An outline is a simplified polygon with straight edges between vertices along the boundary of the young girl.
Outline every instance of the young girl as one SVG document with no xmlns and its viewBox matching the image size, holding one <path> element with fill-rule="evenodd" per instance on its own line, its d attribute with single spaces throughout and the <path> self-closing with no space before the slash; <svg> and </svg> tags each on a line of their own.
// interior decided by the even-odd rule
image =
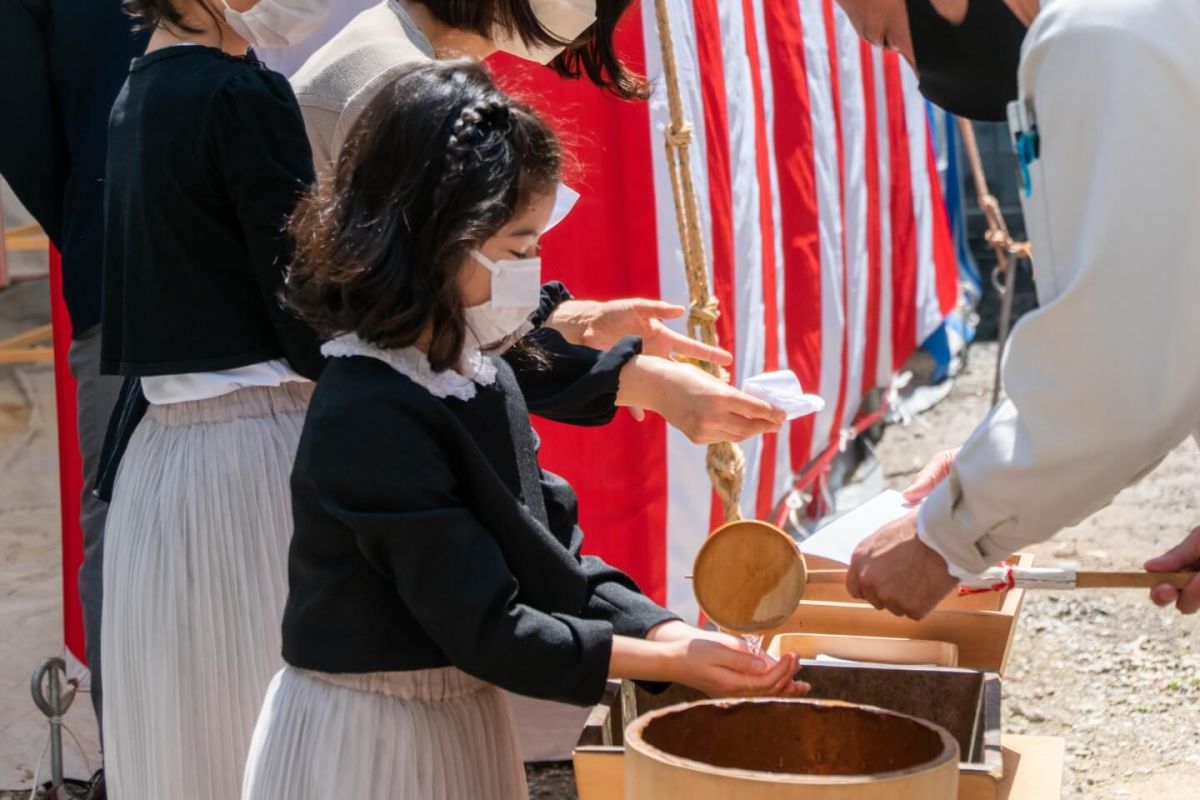
<svg viewBox="0 0 1200 800">
<path fill-rule="evenodd" d="M 482 348 L 515 332 L 538 300 L 540 235 L 551 213 L 561 157 L 554 136 L 533 113 L 498 92 L 483 69 L 468 61 L 413 65 L 371 103 L 351 137 L 333 178 L 302 204 L 292 224 L 299 251 L 288 283 L 293 305 L 317 329 L 334 337 L 324 350 L 332 358 L 314 394 L 292 475 L 295 527 L 290 556 L 290 593 L 283 622 L 285 668 L 272 683 L 255 732 L 243 792 L 245 800 L 322 800 L 329 797 L 441 799 L 525 797 L 524 774 L 500 689 L 583 705 L 598 702 L 608 677 L 682 682 L 713 693 L 800 693 L 792 657 L 771 665 L 732 638 L 695 630 L 646 599 L 629 578 L 595 558 L 582 556 L 574 493 L 562 479 L 540 470 L 527 411 L 507 363 Z"/>
<path fill-rule="evenodd" d="M 102 369 L 129 377 L 151 404 L 143 420 L 120 418 L 133 433 L 120 464 L 107 523 L 102 632 L 107 704 L 104 725 L 108 782 L 113 797 L 227 800 L 238 793 L 256 713 L 270 678 L 278 670 L 287 545 L 291 530 L 289 476 L 312 384 L 322 364 L 316 335 L 284 309 L 277 298 L 289 256 L 284 228 L 298 198 L 315 178 L 300 111 L 286 81 L 247 55 L 251 37 L 270 32 L 291 36 L 311 24 L 301 5 L 316 13 L 320 3 L 293 3 L 294 15 L 282 15 L 275 0 L 149 0 L 129 3 L 154 30 L 146 56 L 136 59 L 112 112 L 107 179 Z"/>
</svg>

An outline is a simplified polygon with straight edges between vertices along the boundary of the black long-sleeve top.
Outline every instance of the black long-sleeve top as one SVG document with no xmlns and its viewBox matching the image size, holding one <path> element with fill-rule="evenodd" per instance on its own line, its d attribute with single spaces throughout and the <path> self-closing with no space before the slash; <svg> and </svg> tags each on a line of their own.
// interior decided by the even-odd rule
<svg viewBox="0 0 1200 800">
<path fill-rule="evenodd" d="M 238 59 L 213 48 L 188 45 L 162 49 L 136 59 L 112 110 L 107 168 L 104 285 L 101 370 L 113 374 L 148 376 L 226 370 L 284 357 L 298 373 L 315 379 L 323 363 L 315 333 L 282 307 L 278 295 L 291 254 L 285 224 L 302 192 L 315 181 L 311 152 L 297 102 L 286 79 L 262 66 L 253 55 Z"/>
<path fill-rule="evenodd" d="M 604 689 L 614 634 L 642 637 L 655 625 L 676 618 L 643 596 L 630 578 L 596 558 L 582 556 L 575 495 L 567 482 L 537 467 L 535 434 L 509 366 L 497 358 L 498 380 L 468 400 L 440 399 L 379 360 L 354 356 L 332 360 L 318 384 L 305 424 L 292 477 L 295 528 L 289 558 L 290 592 L 283 619 L 284 659 L 296 667 L 335 673 L 420 670 L 451 665 L 516 693 L 585 705 L 598 701 Z"/>
<path fill-rule="evenodd" d="M 130 61 L 144 51 L 149 32 L 137 31 L 119 0 L 3 0 L 0 4 L 0 75 L 4 75 L 6 118 L 0 126 L 0 170 L 22 202 L 47 232 L 62 254 L 63 292 L 76 337 L 100 321 L 105 158 L 110 110 L 128 72 Z"/>
</svg>

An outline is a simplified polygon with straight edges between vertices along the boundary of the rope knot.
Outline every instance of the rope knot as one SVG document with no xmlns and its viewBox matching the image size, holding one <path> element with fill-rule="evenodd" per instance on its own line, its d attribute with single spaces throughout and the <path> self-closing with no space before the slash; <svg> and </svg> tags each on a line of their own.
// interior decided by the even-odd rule
<svg viewBox="0 0 1200 800">
<path fill-rule="evenodd" d="M 715 323 L 720 315 L 719 301 L 714 296 L 710 296 L 705 299 L 703 303 L 692 303 L 689 307 L 689 320 L 690 324 L 698 326 L 704 324 Z"/>
<path fill-rule="evenodd" d="M 665 135 L 668 145 L 672 147 L 682 149 L 690 146 L 694 137 L 694 130 L 690 122 L 685 121 L 681 123 L 673 123 L 666 128 Z"/>
</svg>

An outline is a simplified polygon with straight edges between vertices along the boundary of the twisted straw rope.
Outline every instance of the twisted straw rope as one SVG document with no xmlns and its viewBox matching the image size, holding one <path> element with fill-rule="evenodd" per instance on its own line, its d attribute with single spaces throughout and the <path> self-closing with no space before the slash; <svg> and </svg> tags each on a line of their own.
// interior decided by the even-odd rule
<svg viewBox="0 0 1200 800">
<path fill-rule="evenodd" d="M 711 346 L 718 346 L 715 323 L 720 313 L 718 301 L 709 291 L 707 260 L 700 223 L 700 212 L 690 159 L 690 148 L 693 138 L 693 128 L 685 118 L 669 15 L 665 0 L 656 0 L 656 13 L 671 121 L 664 135 L 680 241 L 683 247 L 689 298 L 688 330 L 692 337 Z M 731 442 L 710 445 L 707 451 L 706 466 L 711 481 L 723 505 L 725 522 L 741 519 L 740 501 L 745 471 L 745 460 L 740 448 Z M 721 380 L 727 380 L 727 374 L 719 365 L 705 362 L 698 365 Z"/>
<path fill-rule="evenodd" d="M 984 171 L 974 131 L 970 121 L 960 117 L 958 121 L 971 168 L 977 197 L 977 203 L 985 218 L 987 225 L 985 239 L 997 254 L 997 262 L 1002 270 L 1008 269 L 1010 255 L 1018 260 L 1031 260 L 1031 249 L 1028 241 L 1022 242 L 1015 241 L 1010 234 L 997 199 L 990 191 Z"/>
</svg>

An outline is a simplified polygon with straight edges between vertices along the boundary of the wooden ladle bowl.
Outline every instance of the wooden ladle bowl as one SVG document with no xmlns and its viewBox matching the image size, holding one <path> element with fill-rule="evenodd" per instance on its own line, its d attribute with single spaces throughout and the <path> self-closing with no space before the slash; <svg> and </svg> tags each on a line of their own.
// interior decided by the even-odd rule
<svg viewBox="0 0 1200 800">
<path fill-rule="evenodd" d="M 696 556 L 692 576 L 694 592 L 699 605 L 708 618 L 724 629 L 741 633 L 753 633 L 777 627 L 787 620 L 799 604 L 809 579 L 809 572 L 802 553 L 794 539 L 778 527 L 762 521 L 745 520 L 726 523 L 711 534 Z"/>
</svg>

